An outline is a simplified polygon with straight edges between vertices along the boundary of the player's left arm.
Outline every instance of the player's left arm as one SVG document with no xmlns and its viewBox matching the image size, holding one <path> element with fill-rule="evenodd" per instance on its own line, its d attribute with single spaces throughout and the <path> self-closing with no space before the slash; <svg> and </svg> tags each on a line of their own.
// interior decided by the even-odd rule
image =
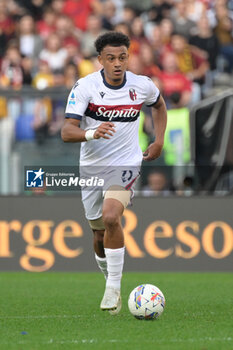
<svg viewBox="0 0 233 350">
<path fill-rule="evenodd" d="M 155 103 L 152 107 L 152 116 L 154 125 L 155 141 L 151 144 L 148 147 L 144 154 L 143 160 L 150 161 L 157 159 L 160 155 L 161 154 L 164 142 L 164 136 L 166 128 L 167 122 L 167 112 L 165 103 L 163 97 L 160 95 L 159 99 L 156 104 Z"/>
</svg>

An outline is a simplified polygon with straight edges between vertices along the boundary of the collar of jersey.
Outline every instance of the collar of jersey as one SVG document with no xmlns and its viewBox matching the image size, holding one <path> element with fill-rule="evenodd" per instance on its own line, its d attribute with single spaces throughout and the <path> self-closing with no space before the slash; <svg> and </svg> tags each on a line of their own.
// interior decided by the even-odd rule
<svg viewBox="0 0 233 350">
<path fill-rule="evenodd" d="M 101 73 L 103 80 L 103 82 L 108 88 L 116 90 L 121 88 L 125 85 L 126 81 L 126 73 L 124 74 L 124 78 L 122 83 L 119 85 L 115 86 L 111 85 L 108 83 L 107 82 L 104 75 L 104 68 L 103 70 L 102 68 Z"/>
</svg>

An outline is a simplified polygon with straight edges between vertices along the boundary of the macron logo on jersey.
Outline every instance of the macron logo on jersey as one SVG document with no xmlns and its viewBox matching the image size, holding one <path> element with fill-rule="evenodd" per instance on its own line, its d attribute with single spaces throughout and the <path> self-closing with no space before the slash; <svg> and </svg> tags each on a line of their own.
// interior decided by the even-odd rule
<svg viewBox="0 0 233 350">
<path fill-rule="evenodd" d="M 102 98 L 106 95 L 105 94 L 104 92 L 99 92 L 99 93 Z"/>
<path fill-rule="evenodd" d="M 105 105 L 99 106 L 92 103 L 89 103 L 88 107 L 85 113 L 85 115 L 90 117 L 96 120 L 105 121 L 131 122 L 135 121 L 139 116 L 142 105 L 143 104 L 133 105 L 115 105 L 113 106 L 109 105 Z"/>
</svg>

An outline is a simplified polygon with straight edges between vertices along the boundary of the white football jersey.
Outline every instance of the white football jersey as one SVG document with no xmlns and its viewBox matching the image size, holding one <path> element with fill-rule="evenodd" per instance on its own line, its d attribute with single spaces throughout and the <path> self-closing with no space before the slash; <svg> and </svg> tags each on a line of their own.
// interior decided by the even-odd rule
<svg viewBox="0 0 233 350">
<path fill-rule="evenodd" d="M 81 144 L 80 165 L 85 166 L 95 165 L 100 166 L 112 166 L 125 165 L 140 166 L 142 159 L 142 152 L 139 146 L 138 132 L 140 111 L 144 102 L 149 106 L 153 105 L 158 101 L 160 94 L 158 89 L 154 84 L 151 79 L 145 76 L 136 75 L 129 71 L 126 72 L 123 83 L 118 86 L 109 85 L 106 81 L 104 76 L 103 69 L 78 80 L 72 89 L 69 95 L 66 108 L 65 117 L 81 120 L 80 127 L 85 130 L 91 129 L 95 129 L 103 122 L 110 121 L 114 123 L 116 132 L 110 139 L 95 139 Z"/>
</svg>

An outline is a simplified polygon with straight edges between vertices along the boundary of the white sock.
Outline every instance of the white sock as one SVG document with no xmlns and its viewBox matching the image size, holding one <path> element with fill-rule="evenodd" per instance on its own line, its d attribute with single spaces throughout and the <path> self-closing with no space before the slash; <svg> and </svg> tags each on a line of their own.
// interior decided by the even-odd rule
<svg viewBox="0 0 233 350">
<path fill-rule="evenodd" d="M 107 279 L 108 275 L 107 266 L 107 262 L 106 257 L 103 258 L 99 257 L 95 252 L 95 258 L 98 266 L 104 275 L 105 279 Z"/>
<path fill-rule="evenodd" d="M 104 248 L 107 261 L 108 279 L 107 277 L 106 287 L 110 287 L 110 286 L 116 289 L 120 289 L 121 285 L 121 281 L 123 268 L 124 260 L 125 247 L 121 247 L 123 248 L 114 249 Z"/>
</svg>

